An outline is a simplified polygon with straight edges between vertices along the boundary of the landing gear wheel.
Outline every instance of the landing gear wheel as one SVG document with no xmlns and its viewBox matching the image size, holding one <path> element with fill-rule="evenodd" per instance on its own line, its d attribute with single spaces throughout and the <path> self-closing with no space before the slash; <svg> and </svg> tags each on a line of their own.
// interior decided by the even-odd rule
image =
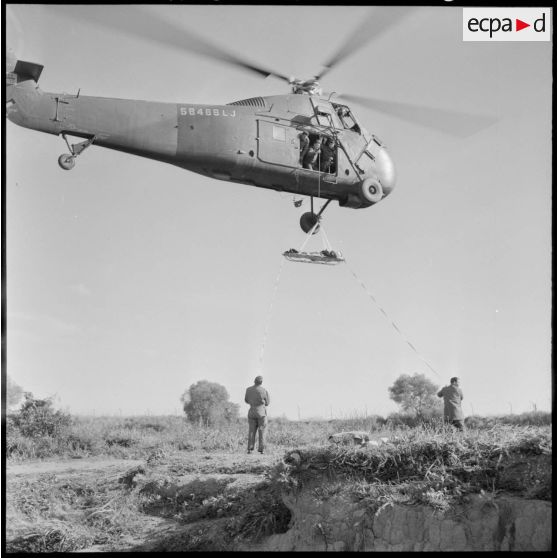
<svg viewBox="0 0 558 558">
<path fill-rule="evenodd" d="M 305 233 L 309 233 L 314 227 L 313 234 L 316 234 L 319 230 L 320 227 L 319 224 L 314 228 L 315 224 L 319 222 L 319 216 L 312 212 L 306 212 L 301 216 L 300 221 L 300 225 L 302 229 Z"/>
<path fill-rule="evenodd" d="M 65 170 L 72 170 L 75 165 L 75 158 L 73 155 L 67 154 L 62 154 L 58 159 L 58 163 L 61 168 Z"/>
<path fill-rule="evenodd" d="M 383 196 L 383 192 L 381 184 L 377 180 L 373 179 L 367 179 L 361 184 L 362 189 L 362 193 L 364 197 L 368 202 L 375 203 L 379 202 Z"/>
</svg>

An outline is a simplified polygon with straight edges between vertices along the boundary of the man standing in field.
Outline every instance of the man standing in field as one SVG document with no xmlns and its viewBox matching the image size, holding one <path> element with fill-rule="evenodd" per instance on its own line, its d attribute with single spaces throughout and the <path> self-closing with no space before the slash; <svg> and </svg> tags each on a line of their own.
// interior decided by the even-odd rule
<svg viewBox="0 0 558 558">
<path fill-rule="evenodd" d="M 444 421 L 449 422 L 459 430 L 463 430 L 463 423 L 464 417 L 460 402 L 463 400 L 463 393 L 459 385 L 459 378 L 453 376 L 450 380 L 450 385 L 444 387 L 437 393 L 438 397 L 443 397 L 444 401 Z"/>
<path fill-rule="evenodd" d="M 267 423 L 267 412 L 266 408 L 270 402 L 270 397 L 268 392 L 262 385 L 263 380 L 262 376 L 257 376 L 254 381 L 254 385 L 247 388 L 245 396 L 245 402 L 251 406 L 248 412 L 249 433 L 248 434 L 248 451 L 249 455 L 254 449 L 256 433 L 258 431 L 258 451 L 263 454 L 265 443 L 265 431 Z"/>
</svg>

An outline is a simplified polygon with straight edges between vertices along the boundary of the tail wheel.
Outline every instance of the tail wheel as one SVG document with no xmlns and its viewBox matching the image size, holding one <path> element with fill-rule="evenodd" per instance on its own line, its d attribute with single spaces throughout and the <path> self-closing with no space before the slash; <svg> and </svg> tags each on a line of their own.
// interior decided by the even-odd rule
<svg viewBox="0 0 558 558">
<path fill-rule="evenodd" d="M 62 154 L 58 159 L 58 163 L 61 168 L 65 170 L 71 170 L 75 165 L 75 156 L 68 154 Z"/>
<path fill-rule="evenodd" d="M 319 230 L 320 227 L 319 224 L 314 228 L 315 225 L 319 222 L 319 216 L 312 212 L 306 212 L 301 216 L 300 221 L 300 225 L 302 229 L 305 233 L 309 233 L 314 227 L 313 234 L 316 234 Z"/>
<path fill-rule="evenodd" d="M 366 179 L 362 184 L 362 194 L 366 200 L 372 203 L 377 203 L 382 199 L 383 195 L 383 190 L 381 185 L 379 181 L 375 179 Z"/>
</svg>

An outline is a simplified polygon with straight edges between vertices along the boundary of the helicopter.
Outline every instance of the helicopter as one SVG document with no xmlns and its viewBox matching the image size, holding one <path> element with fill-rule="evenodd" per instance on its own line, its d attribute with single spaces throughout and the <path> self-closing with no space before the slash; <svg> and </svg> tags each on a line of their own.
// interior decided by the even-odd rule
<svg viewBox="0 0 558 558">
<path fill-rule="evenodd" d="M 300 217 L 300 226 L 305 233 L 317 233 L 323 213 L 331 201 L 337 201 L 339 206 L 356 209 L 367 208 L 380 202 L 393 192 L 396 182 L 395 164 L 384 142 L 376 135 L 367 130 L 352 107 L 352 102 L 389 111 L 405 109 L 402 104 L 323 92 L 320 81 L 338 64 L 359 48 L 408 15 L 413 10 L 407 7 L 391 8 L 389 12 L 375 12 L 361 24 L 323 65 L 323 70 L 308 79 L 298 79 L 249 62 L 193 34 L 138 10 L 130 17 L 132 7 L 126 6 L 111 11 L 111 17 L 93 22 L 187 49 L 265 77 L 272 76 L 288 83 L 291 88 L 289 93 L 262 97 L 255 96 L 222 104 L 172 103 L 100 97 L 42 91 L 38 84 L 43 68 L 41 64 L 20 60 L 13 51 L 8 51 L 6 59 L 6 117 L 16 125 L 61 137 L 70 152 L 59 155 L 58 164 L 65 171 L 73 170 L 78 159 L 90 146 L 98 146 L 170 164 L 215 179 L 310 197 L 311 208 Z M 415 108 L 429 124 L 442 112 L 426 107 Z M 319 210 L 314 209 L 314 198 L 326 200 Z"/>
</svg>

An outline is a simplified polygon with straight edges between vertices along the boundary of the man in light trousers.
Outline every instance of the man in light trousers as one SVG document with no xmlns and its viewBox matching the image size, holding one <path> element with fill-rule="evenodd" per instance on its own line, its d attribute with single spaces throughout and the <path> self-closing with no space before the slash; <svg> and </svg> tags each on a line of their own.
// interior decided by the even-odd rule
<svg viewBox="0 0 558 558">
<path fill-rule="evenodd" d="M 248 434 L 248 448 L 247 453 L 251 454 L 254 449 L 255 445 L 256 432 L 258 432 L 258 451 L 263 454 L 265 446 L 265 432 L 267 424 L 267 412 L 266 408 L 270 402 L 270 397 L 268 391 L 262 386 L 263 380 L 262 376 L 257 376 L 254 381 L 254 385 L 247 388 L 245 396 L 245 402 L 251 406 L 248 412 L 249 433 Z"/>
</svg>

